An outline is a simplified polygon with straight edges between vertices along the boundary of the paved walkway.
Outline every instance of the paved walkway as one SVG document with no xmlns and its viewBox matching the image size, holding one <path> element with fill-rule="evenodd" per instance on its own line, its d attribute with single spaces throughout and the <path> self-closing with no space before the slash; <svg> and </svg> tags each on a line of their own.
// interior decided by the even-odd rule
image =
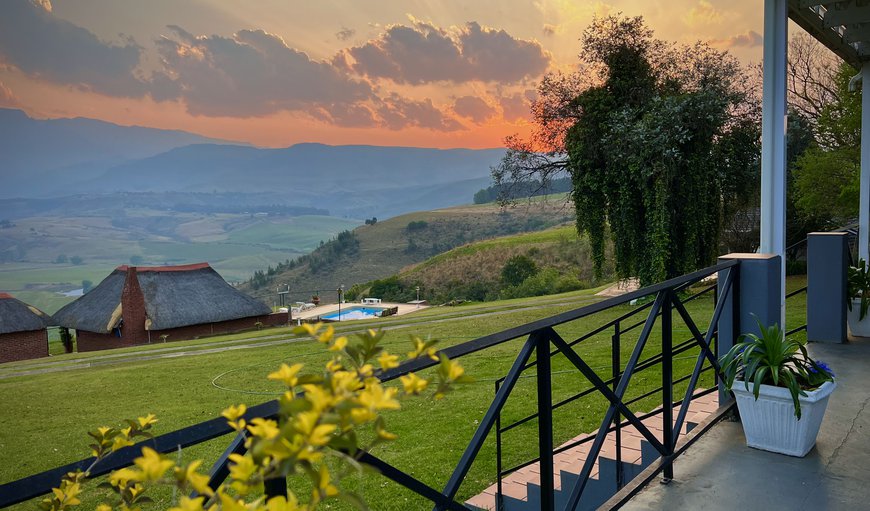
<svg viewBox="0 0 870 511">
<path fill-rule="evenodd" d="M 403 303 L 384 302 L 376 304 L 365 304 L 354 302 L 347 302 L 342 304 L 340 309 L 337 303 L 324 304 L 292 315 L 294 319 L 305 319 L 316 318 L 320 316 L 341 310 L 346 310 L 352 307 L 368 307 L 389 308 L 396 307 L 398 310 L 395 315 L 399 316 L 427 309 L 430 305 L 423 305 Z"/>
<path fill-rule="evenodd" d="M 740 424 L 735 422 L 722 422 L 706 433 L 675 462 L 675 479 L 668 486 L 653 482 L 622 508 L 628 510 L 729 510 L 853 510 L 870 509 L 870 409 L 870 341 L 863 340 L 844 344 L 810 344 L 810 350 L 813 356 L 828 363 L 837 375 L 838 387 L 831 396 L 816 446 L 805 458 L 796 458 L 748 448 Z"/>
</svg>

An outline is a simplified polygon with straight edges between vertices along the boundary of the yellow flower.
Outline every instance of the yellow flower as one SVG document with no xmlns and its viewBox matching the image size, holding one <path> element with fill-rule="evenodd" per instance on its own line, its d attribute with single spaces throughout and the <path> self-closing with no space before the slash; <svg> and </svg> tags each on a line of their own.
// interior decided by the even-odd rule
<svg viewBox="0 0 870 511">
<path fill-rule="evenodd" d="M 140 417 L 137 419 L 140 427 L 140 429 L 145 429 L 157 423 L 158 420 L 154 414 L 149 414 L 144 417 Z"/>
<path fill-rule="evenodd" d="M 191 461 L 185 468 L 176 467 L 174 473 L 177 481 L 181 483 L 187 483 L 195 490 L 201 494 L 210 496 L 213 495 L 213 491 L 208 485 L 209 477 L 203 474 L 198 473 L 197 470 L 202 463 L 202 460 Z"/>
<path fill-rule="evenodd" d="M 436 343 L 433 341 L 424 341 L 418 337 L 413 337 L 412 340 L 414 344 L 414 350 L 407 353 L 409 358 L 414 359 L 424 356 L 427 356 L 433 360 L 438 360 L 436 353 L 436 349 L 432 346 Z"/>
<path fill-rule="evenodd" d="M 203 505 L 204 503 L 204 497 L 199 497 L 192 499 L 186 496 L 182 496 L 178 506 L 170 508 L 169 511 L 204 511 Z"/>
<path fill-rule="evenodd" d="M 367 422 L 376 418 L 378 410 L 393 410 L 401 408 L 399 402 L 394 398 L 397 393 L 397 389 L 393 388 L 385 388 L 377 383 L 371 383 L 363 391 L 359 393 L 357 400 L 361 407 L 355 408 L 350 412 L 353 420 L 358 423 Z"/>
<path fill-rule="evenodd" d="M 81 492 L 81 487 L 79 483 L 72 483 L 69 481 L 65 480 L 60 484 L 61 488 L 53 488 L 52 491 L 58 501 L 69 506 L 79 505 L 81 502 L 77 497 Z"/>
<path fill-rule="evenodd" d="M 113 452 L 118 450 L 124 447 L 134 445 L 134 443 L 125 435 L 119 435 L 114 437 L 111 448 Z"/>
<path fill-rule="evenodd" d="M 306 435 L 310 435 L 313 431 L 320 417 L 319 413 L 315 411 L 309 411 L 297 414 L 294 423 L 296 430 Z"/>
<path fill-rule="evenodd" d="M 321 465 L 319 475 L 317 488 L 313 492 L 312 503 L 316 504 L 325 498 L 331 497 L 338 494 L 338 490 L 331 482 L 330 473 L 325 465 Z"/>
<path fill-rule="evenodd" d="M 343 369 L 343 367 L 339 358 L 335 358 L 326 363 L 326 368 L 328 371 L 333 372 L 339 371 Z"/>
<path fill-rule="evenodd" d="M 389 441 L 397 439 L 397 435 L 389 432 L 385 430 L 382 424 L 383 420 L 376 422 L 375 429 L 377 435 L 380 439 Z"/>
<path fill-rule="evenodd" d="M 231 406 L 222 411 L 222 416 L 228 419 L 228 424 L 237 431 L 240 431 L 245 428 L 246 421 L 240 418 L 247 412 L 247 405 L 241 404 L 237 406 Z"/>
<path fill-rule="evenodd" d="M 356 371 L 360 377 L 364 379 L 373 377 L 374 372 L 374 367 L 370 364 L 365 364 Z"/>
<path fill-rule="evenodd" d="M 253 419 L 247 427 L 248 431 L 254 436 L 270 440 L 278 436 L 280 432 L 276 421 L 259 417 Z"/>
<path fill-rule="evenodd" d="M 348 341 L 347 337 L 342 336 L 335 339 L 334 343 L 329 347 L 329 351 L 340 351 L 344 349 L 347 345 Z"/>
<path fill-rule="evenodd" d="M 95 509 L 95 511 L 113 511 L 112 507 L 110 505 L 106 504 L 99 504 Z"/>
<path fill-rule="evenodd" d="M 317 337 L 318 342 L 327 343 L 333 339 L 334 333 L 334 327 L 330 324 L 325 331 Z"/>
<path fill-rule="evenodd" d="M 404 376 L 400 377 L 401 382 L 403 385 L 405 393 L 411 395 L 418 395 L 427 388 L 429 381 L 418 376 L 412 372 Z"/>
<path fill-rule="evenodd" d="M 299 334 L 307 334 L 312 337 L 316 336 L 318 332 L 323 325 L 323 323 L 319 322 L 315 324 L 306 323 L 294 328 L 294 333 Z"/>
<path fill-rule="evenodd" d="M 135 469 L 129 468 L 122 468 L 111 473 L 109 477 L 109 481 L 112 486 L 119 488 L 123 488 L 127 486 L 129 482 L 141 480 L 141 473 Z"/>
<path fill-rule="evenodd" d="M 317 385 L 309 385 L 304 386 L 306 399 L 310 402 L 315 411 L 319 412 L 333 405 L 334 399 L 327 390 Z"/>
<path fill-rule="evenodd" d="M 400 408 L 400 404 L 395 398 L 398 391 L 394 388 L 385 388 L 379 384 L 372 384 L 360 394 L 359 398 L 361 403 L 372 407 L 378 410 L 394 410 Z"/>
<path fill-rule="evenodd" d="M 229 468 L 231 478 L 237 481 L 246 482 L 252 478 L 256 472 L 257 468 L 252 458 L 239 454 L 231 454 L 229 458 L 232 463 Z"/>
<path fill-rule="evenodd" d="M 449 381 L 453 382 L 457 381 L 460 377 L 462 377 L 465 371 L 461 366 L 458 361 L 452 360 L 449 362 L 448 379 Z"/>
<path fill-rule="evenodd" d="M 383 370 L 388 370 L 399 366 L 399 357 L 395 355 L 392 355 L 386 352 L 382 352 L 378 359 L 378 363 Z"/>
<path fill-rule="evenodd" d="M 322 424 L 315 427 L 309 436 L 308 443 L 314 446 L 324 446 L 330 442 L 332 433 L 336 430 L 337 426 L 333 424 Z"/>
<path fill-rule="evenodd" d="M 134 460 L 135 465 L 142 471 L 142 481 L 155 481 L 161 478 L 165 472 L 174 466 L 174 462 L 164 458 L 158 453 L 149 447 L 143 447 L 142 452 L 142 456 Z"/>
<path fill-rule="evenodd" d="M 221 491 L 219 492 L 219 496 L 221 503 L 221 511 L 248 511 L 248 508 L 245 503 L 244 500 L 238 499 L 225 493 Z"/>
<path fill-rule="evenodd" d="M 266 511 L 303 511 L 304 508 L 299 506 L 296 496 L 292 492 L 288 492 L 288 496 L 286 498 L 283 496 L 279 496 L 273 497 L 266 502 Z"/>
<path fill-rule="evenodd" d="M 297 385 L 298 381 L 298 374 L 303 367 L 303 364 L 299 363 L 290 366 L 282 363 L 278 371 L 273 372 L 268 375 L 268 379 L 273 380 L 281 381 L 288 387 L 293 387 Z"/>
<path fill-rule="evenodd" d="M 338 395 L 349 394 L 354 392 L 363 387 L 362 383 L 355 373 L 347 371 L 337 371 L 332 376 L 330 381 L 333 392 Z"/>
</svg>

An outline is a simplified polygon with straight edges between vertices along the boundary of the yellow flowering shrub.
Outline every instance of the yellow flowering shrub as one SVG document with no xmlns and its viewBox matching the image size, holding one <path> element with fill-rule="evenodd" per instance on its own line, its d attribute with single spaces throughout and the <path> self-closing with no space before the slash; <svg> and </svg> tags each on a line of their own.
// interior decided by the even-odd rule
<svg viewBox="0 0 870 511">
<path fill-rule="evenodd" d="M 312 511 L 326 500 L 339 498 L 365 509 L 365 502 L 359 497 L 340 490 L 340 475 L 348 470 L 329 470 L 326 458 L 338 458 L 337 466 L 361 468 L 356 456 L 359 452 L 396 438 L 388 429 L 381 412 L 400 409 L 399 395 L 419 396 L 432 384 L 435 399 L 441 399 L 454 384 L 469 380 L 459 363 L 437 354 L 434 341 L 413 338 L 408 359 L 426 357 L 440 362 L 431 379 L 410 373 L 400 378 L 402 389 L 384 386 L 375 375 L 376 370 L 388 370 L 399 366 L 400 358 L 387 352 L 380 345 L 384 332 L 369 330 L 353 339 L 335 336 L 334 327 L 317 324 L 301 325 L 294 331 L 312 336 L 334 354 L 321 373 L 305 373 L 303 364 L 283 364 L 267 377 L 284 385 L 287 389 L 279 399 L 280 410 L 277 421 L 260 417 L 245 419 L 247 407 L 243 404 L 227 407 L 222 414 L 231 428 L 245 435 L 246 454 L 231 454 L 228 479 L 215 490 L 208 486 L 208 476 L 199 471 L 203 462 L 197 460 L 182 466 L 146 446 L 132 466 L 113 471 L 103 485 L 112 489 L 113 501 L 100 504 L 96 511 L 129 511 L 149 509 L 154 506 L 147 495 L 149 488 L 164 485 L 176 488 L 180 497 L 168 511 Z M 157 419 L 149 415 L 135 420 L 127 420 L 124 428 L 101 427 L 89 433 L 95 442 L 89 446 L 98 461 L 142 437 L 149 437 Z M 88 470 L 69 474 L 39 506 L 46 511 L 69 510 L 80 504 L 83 484 L 89 476 Z M 313 489 L 310 496 L 287 495 L 267 498 L 263 496 L 264 481 L 297 475 L 307 477 Z M 360 431 L 369 427 L 371 440 L 365 445 L 360 445 Z"/>
</svg>

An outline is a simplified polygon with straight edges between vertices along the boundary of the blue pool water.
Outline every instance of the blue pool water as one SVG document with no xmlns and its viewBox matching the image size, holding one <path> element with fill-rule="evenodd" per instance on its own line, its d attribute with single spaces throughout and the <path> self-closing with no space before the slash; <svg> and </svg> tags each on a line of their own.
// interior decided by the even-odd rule
<svg viewBox="0 0 870 511">
<path fill-rule="evenodd" d="M 386 308 L 358 306 L 351 306 L 346 308 L 342 307 L 340 313 L 340 317 L 338 311 L 326 314 L 321 316 L 321 319 L 336 321 L 341 321 L 363 319 L 369 319 L 379 317 Z"/>
</svg>

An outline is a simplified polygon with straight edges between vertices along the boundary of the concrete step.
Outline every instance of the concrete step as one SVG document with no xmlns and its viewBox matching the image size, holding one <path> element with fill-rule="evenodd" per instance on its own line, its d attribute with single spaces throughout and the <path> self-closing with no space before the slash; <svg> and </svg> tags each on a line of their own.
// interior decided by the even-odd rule
<svg viewBox="0 0 870 511">
<path fill-rule="evenodd" d="M 577 436 L 558 447 L 562 447 L 586 439 L 590 440 L 555 455 L 553 460 L 554 478 L 554 496 L 557 508 L 564 507 L 589 455 L 596 431 Z M 598 457 L 594 462 L 590 479 L 583 494 L 581 509 L 594 509 L 614 494 L 617 489 L 616 434 L 612 432 L 606 436 Z M 532 511 L 540 508 L 540 465 L 536 463 L 508 475 L 502 479 L 502 511 Z M 621 457 L 625 484 L 660 456 L 632 424 L 621 428 Z M 681 435 L 685 434 L 718 408 L 718 397 L 715 393 L 693 399 L 690 403 Z M 466 501 L 467 505 L 482 510 L 496 510 L 497 484 L 493 484 L 482 492 Z M 662 415 L 655 415 L 641 421 L 660 442 L 663 437 Z M 675 421 L 680 409 L 675 406 L 673 414 Z M 704 390 L 697 389 L 696 394 Z"/>
</svg>

